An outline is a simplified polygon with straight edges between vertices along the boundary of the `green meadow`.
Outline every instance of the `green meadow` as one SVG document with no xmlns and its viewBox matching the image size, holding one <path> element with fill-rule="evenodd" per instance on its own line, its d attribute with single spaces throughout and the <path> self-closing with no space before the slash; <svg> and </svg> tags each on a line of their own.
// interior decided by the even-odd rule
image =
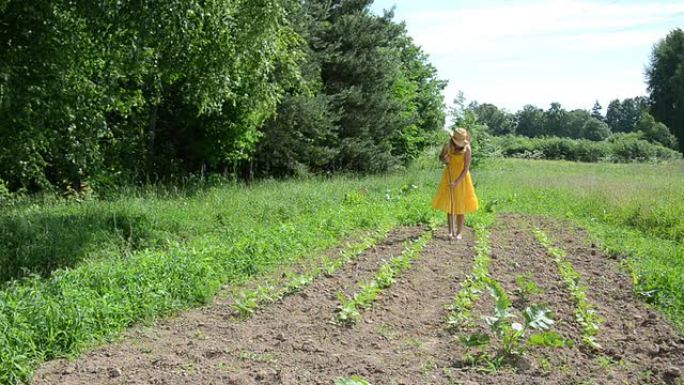
<svg viewBox="0 0 684 385">
<path fill-rule="evenodd" d="M 338 245 L 362 231 L 376 231 L 399 225 L 446 223 L 443 216 L 429 207 L 441 170 L 434 157 L 419 159 L 408 169 L 381 176 L 344 176 L 283 181 L 264 181 L 250 185 L 223 183 L 180 189 L 153 188 L 124 190 L 105 200 L 76 201 L 51 198 L 20 200 L 4 206 L 0 218 L 0 330 L 0 383 L 28 381 L 36 364 L 48 359 L 71 356 L 94 344 L 113 339 L 125 328 L 136 322 L 144 322 L 210 301 L 223 286 L 236 284 L 300 259 L 317 255 L 327 248 Z M 679 326 L 684 325 L 684 212 L 684 162 L 621 164 L 509 159 L 490 159 L 472 171 L 483 210 L 467 219 L 470 224 L 491 219 L 497 212 L 517 212 L 568 219 L 589 230 L 599 244 L 610 253 L 626 256 L 625 266 L 634 276 L 636 294 L 668 315 Z"/>
</svg>

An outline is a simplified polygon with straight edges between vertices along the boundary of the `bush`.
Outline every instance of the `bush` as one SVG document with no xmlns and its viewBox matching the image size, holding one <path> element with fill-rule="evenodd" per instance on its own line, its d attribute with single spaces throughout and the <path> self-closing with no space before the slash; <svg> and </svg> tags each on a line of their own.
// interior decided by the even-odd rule
<svg viewBox="0 0 684 385">
<path fill-rule="evenodd" d="M 681 156 L 681 154 L 668 148 L 642 140 L 637 132 L 628 134 L 617 134 L 612 136 L 606 141 L 593 141 L 585 139 L 574 139 L 554 137 L 531 138 L 516 136 L 495 137 L 491 143 L 505 156 L 511 157 L 588 162 L 610 161 L 621 162 L 659 160 L 673 159 Z"/>
<path fill-rule="evenodd" d="M 2 204 L 8 202 L 11 198 L 11 194 L 5 183 L 1 178 L 0 180 L 0 204 Z"/>
</svg>

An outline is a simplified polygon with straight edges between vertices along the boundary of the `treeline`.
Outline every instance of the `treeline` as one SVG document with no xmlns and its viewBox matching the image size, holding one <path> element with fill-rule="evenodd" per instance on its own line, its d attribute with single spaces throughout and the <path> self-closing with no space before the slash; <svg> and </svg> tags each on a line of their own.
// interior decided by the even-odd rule
<svg viewBox="0 0 684 385">
<path fill-rule="evenodd" d="M 642 139 L 652 143 L 674 149 L 678 147 L 678 140 L 663 123 L 656 121 L 649 111 L 649 103 L 647 98 L 640 97 L 621 100 L 615 100 L 610 103 L 604 116 L 600 105 L 597 101 L 591 111 L 580 109 L 567 111 L 558 103 L 552 103 L 547 110 L 531 105 L 526 105 L 519 111 L 515 113 L 510 113 L 491 104 L 480 104 L 476 102 L 471 103 L 468 108 L 477 115 L 479 121 L 487 126 L 489 133 L 497 136 L 506 135 L 518 135 L 531 138 L 546 137 L 555 137 L 577 139 L 585 139 L 593 141 L 604 141 L 617 134 L 626 134 L 633 133 L 632 137 Z"/>
<path fill-rule="evenodd" d="M 3 179 L 11 190 L 78 189 L 87 184 L 103 186 L 171 180 L 190 174 L 220 173 L 245 178 L 347 170 L 375 173 L 401 166 L 421 151 L 427 134 L 444 126 L 442 90 L 445 86 L 421 49 L 414 44 L 403 24 L 394 21 L 391 12 L 378 17 L 368 10 L 373 0 L 212 0 L 171 0 L 162 2 L 38 0 L 34 1 L 8 0 L 0 2 L 0 186 Z"/>
</svg>

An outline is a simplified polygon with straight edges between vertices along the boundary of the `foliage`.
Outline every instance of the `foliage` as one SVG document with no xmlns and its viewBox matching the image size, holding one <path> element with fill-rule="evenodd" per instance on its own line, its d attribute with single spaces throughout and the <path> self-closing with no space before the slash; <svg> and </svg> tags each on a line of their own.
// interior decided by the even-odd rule
<svg viewBox="0 0 684 385">
<path fill-rule="evenodd" d="M 655 144 L 658 144 L 668 148 L 677 149 L 678 147 L 678 140 L 663 123 L 656 122 L 653 116 L 647 112 L 643 112 L 637 125 L 637 129 L 643 139 Z"/>
<path fill-rule="evenodd" d="M 564 338 L 556 332 L 552 331 L 545 331 L 547 332 L 537 333 L 530 335 L 528 342 L 529 345 L 534 346 L 540 346 L 552 348 L 562 348 L 568 346 L 573 346 L 572 340 L 568 340 Z"/>
<path fill-rule="evenodd" d="M 554 137 L 542 138 L 528 138 L 515 136 L 495 137 L 493 141 L 494 146 L 505 156 L 527 158 L 555 160 L 564 160 L 586 162 L 596 162 L 605 161 L 622 162 L 645 161 L 675 159 L 681 157 L 680 153 L 660 145 L 643 140 L 641 134 L 615 134 L 606 141 L 599 142 L 583 139 L 574 139 Z"/>
<path fill-rule="evenodd" d="M 258 138 L 257 130 L 274 110 L 285 86 L 296 79 L 299 39 L 286 18 L 285 0 L 243 2 L 232 0 L 220 0 L 209 2 L 176 0 L 162 3 L 118 2 L 76 3 L 68 1 L 9 2 L 3 12 L 0 34 L 5 59 L 0 66 L 0 85 L 3 97 L 0 107 L 0 171 L 12 189 L 25 188 L 33 190 L 66 183 L 79 190 L 82 181 L 114 178 L 129 175 L 138 180 L 209 168 L 219 170 L 250 155 Z"/>
<path fill-rule="evenodd" d="M 646 111 L 648 107 L 648 100 L 642 97 L 637 97 L 633 98 L 628 98 L 621 101 L 616 99 L 616 100 L 611 101 L 607 109 L 606 118 L 606 122 L 614 133 L 623 132 L 628 133 L 636 130 L 638 121 L 641 117 L 642 113 Z"/>
<path fill-rule="evenodd" d="M 680 151 L 684 152 L 684 32 L 680 27 L 672 31 L 662 40 L 655 45 L 652 52 L 649 66 L 646 72 L 651 104 L 651 112 L 657 121 L 661 122 L 671 129 L 673 134 L 678 138 Z"/>
<path fill-rule="evenodd" d="M 533 137 L 540 136 L 546 134 L 543 130 L 544 124 L 544 111 L 537 107 L 530 105 L 525 105 L 522 110 L 518 111 L 516 114 L 516 121 L 517 123 L 515 133 L 522 136 Z"/>
<path fill-rule="evenodd" d="M 219 173 L 236 177 L 305 175 L 309 173 L 348 170 L 376 172 L 403 166 L 422 151 L 426 133 L 442 127 L 444 118 L 442 91 L 445 85 L 423 51 L 410 39 L 404 25 L 393 21 L 391 13 L 379 17 L 368 11 L 371 1 L 351 2 L 338 6 L 329 1 L 262 0 L 247 2 L 239 0 L 143 2 L 111 2 L 77 3 L 65 0 L 28 2 L 13 0 L 3 4 L 0 28 L 0 46 L 4 55 L 0 70 L 0 176 L 12 191 L 81 190 L 88 187 L 98 192 L 123 184 L 176 180 L 191 174 Z"/>
<path fill-rule="evenodd" d="M 513 115 L 504 110 L 500 110 L 497 106 L 488 103 L 480 104 L 473 102 L 468 107 L 468 109 L 473 111 L 481 123 L 487 126 L 488 133 L 499 136 L 502 135 L 515 134 L 515 119 Z"/>
<path fill-rule="evenodd" d="M 454 124 L 449 128 L 453 131 L 457 127 L 465 128 L 471 135 L 471 140 L 470 144 L 472 151 L 472 166 L 477 167 L 485 160 L 494 156 L 495 152 L 495 148 L 492 144 L 492 137 L 488 131 L 487 126 L 480 121 L 477 114 L 470 108 L 472 104 L 466 108 L 464 95 L 461 92 L 455 99 L 449 113 Z M 449 140 L 447 135 L 445 140 Z"/>
<path fill-rule="evenodd" d="M 524 303 L 529 302 L 529 297 L 532 295 L 541 294 L 541 290 L 534 280 L 532 279 L 531 274 L 527 273 L 529 274 L 517 276 L 515 280 L 518 287 L 515 289 L 514 294 L 518 295 Z"/>
<path fill-rule="evenodd" d="M 480 362 L 485 362 L 495 370 L 498 370 L 518 356 L 525 354 L 526 343 L 525 339 L 529 330 L 547 330 L 555 323 L 550 317 L 549 311 L 543 306 L 535 305 L 527 306 L 523 312 L 523 323 L 513 322 L 515 317 L 511 301 L 499 283 L 493 279 L 487 276 L 485 283 L 491 295 L 495 300 L 494 315 L 483 317 L 491 332 L 501 343 L 500 348 L 493 357 L 482 351 L 478 356 L 471 355 L 469 350 L 474 347 L 483 349 L 493 341 L 486 334 L 478 333 L 468 336 L 461 336 L 460 340 L 466 347 L 466 359 L 474 364 Z"/>
</svg>

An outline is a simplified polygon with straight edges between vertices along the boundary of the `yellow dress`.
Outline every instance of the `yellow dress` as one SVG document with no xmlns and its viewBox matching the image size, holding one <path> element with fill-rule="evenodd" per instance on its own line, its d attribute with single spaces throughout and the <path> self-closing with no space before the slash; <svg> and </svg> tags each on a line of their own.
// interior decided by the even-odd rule
<svg viewBox="0 0 684 385">
<path fill-rule="evenodd" d="M 478 210 L 478 201 L 469 171 L 457 187 L 453 188 L 454 210 L 450 208 L 451 201 L 449 194 L 449 180 L 453 181 L 460 175 L 464 168 L 465 164 L 465 153 L 456 153 L 450 152 L 450 161 L 448 167 L 445 167 L 438 190 L 432 202 L 432 207 L 447 213 L 464 214 L 473 212 Z"/>
</svg>

